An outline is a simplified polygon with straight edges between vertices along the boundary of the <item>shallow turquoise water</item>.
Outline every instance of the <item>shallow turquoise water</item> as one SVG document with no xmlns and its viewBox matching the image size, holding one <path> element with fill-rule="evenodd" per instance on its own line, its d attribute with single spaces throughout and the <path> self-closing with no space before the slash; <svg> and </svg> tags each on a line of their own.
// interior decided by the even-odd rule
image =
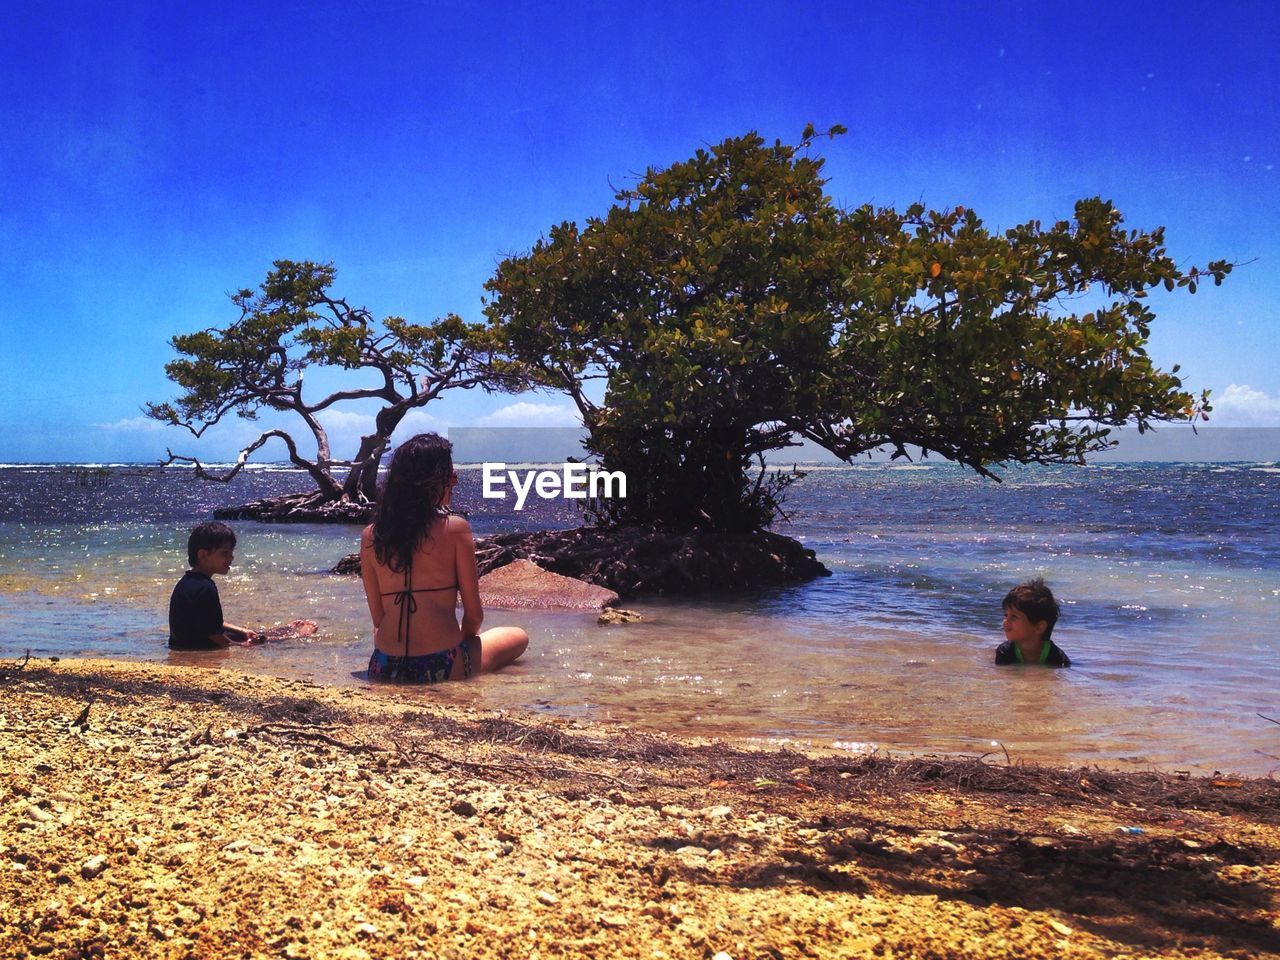
<svg viewBox="0 0 1280 960">
<path fill-rule="evenodd" d="M 948 465 L 903 469 L 881 465 L 812 471 L 794 490 L 791 525 L 779 528 L 815 549 L 834 575 L 813 583 L 732 601 L 633 601 L 648 619 L 642 624 L 601 629 L 585 614 L 489 611 L 487 623 L 521 622 L 534 638 L 528 657 L 514 669 L 470 683 L 394 694 L 475 705 L 620 720 L 637 726 L 842 749 L 942 750 L 1003 755 L 995 740 L 1017 758 L 1263 774 L 1280 769 L 1280 728 L 1255 715 L 1280 716 L 1280 526 L 1280 475 L 1270 463 L 1224 467 L 1167 465 L 1012 470 L 1002 485 L 980 480 Z M 354 527 L 238 525 L 237 567 L 219 583 L 229 620 L 257 625 L 307 616 L 322 623 L 321 637 L 223 653 L 170 655 L 165 647 L 167 594 L 184 568 L 185 532 L 215 506 L 299 486 L 291 471 L 260 471 L 233 489 L 186 483 L 176 474 L 117 468 L 98 486 L 80 486 L 65 471 L 0 469 L 0 607 L 0 655 L 104 656 L 206 664 L 362 686 L 370 626 L 358 579 L 323 572 L 356 545 Z M 1077 664 L 1069 671 L 994 669 L 990 653 L 1001 638 L 999 600 L 1011 584 L 1036 574 L 1047 577 L 1065 607 L 1055 638 Z M 473 514 L 477 531 L 574 523 L 572 510 L 555 503 L 539 514 Z"/>
</svg>

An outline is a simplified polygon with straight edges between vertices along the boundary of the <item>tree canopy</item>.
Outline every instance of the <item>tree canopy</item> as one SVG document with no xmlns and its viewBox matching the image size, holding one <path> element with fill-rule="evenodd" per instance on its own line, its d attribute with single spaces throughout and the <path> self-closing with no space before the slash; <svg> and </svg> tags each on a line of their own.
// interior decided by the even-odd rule
<svg viewBox="0 0 1280 960">
<path fill-rule="evenodd" d="M 487 316 L 513 358 L 527 365 L 537 383 L 567 392 L 579 409 L 590 434 L 588 444 L 608 469 L 628 472 L 628 499 L 604 505 L 610 519 L 728 530 L 757 530 L 774 518 L 789 476 L 765 472 L 762 456 L 804 436 L 845 459 L 888 445 L 899 456 L 915 445 L 990 475 L 998 463 L 1074 463 L 1113 444 L 1110 427 L 1190 418 L 1208 409 L 1207 396 L 1192 398 L 1175 374 L 1157 369 L 1145 352 L 1153 315 L 1146 296 L 1153 287 L 1195 289 L 1206 277 L 1219 284 L 1232 267 L 1223 261 L 1182 269 L 1165 252 L 1162 230 L 1126 230 L 1120 212 L 1101 198 L 1080 200 L 1072 218 L 1046 227 L 1035 221 L 994 232 L 970 209 L 839 208 L 824 191 L 823 160 L 812 154 L 815 131 L 809 127 L 798 145 L 767 143 L 755 133 L 729 140 L 664 169 L 650 169 L 601 217 L 553 226 L 526 254 L 505 259 L 488 283 Z"/>
<path fill-rule="evenodd" d="M 447 388 L 481 385 L 492 390 L 515 386 L 510 366 L 493 357 L 492 333 L 479 324 L 468 324 L 451 314 L 427 324 L 415 324 L 395 315 L 376 322 L 370 312 L 330 293 L 337 274 L 332 264 L 277 260 L 258 290 L 242 289 L 229 296 L 240 315 L 228 326 L 175 336 L 170 343 L 181 356 L 166 365 L 167 376 L 185 391 L 176 401 L 147 404 L 146 413 L 159 421 L 185 427 L 198 438 L 230 414 L 255 421 L 264 410 L 296 415 L 315 443 L 315 456 L 305 454 L 290 431 L 274 427 L 264 431 L 242 450 L 235 466 L 223 475 L 209 472 L 196 458 L 170 453 L 170 461 L 194 462 L 198 476 L 229 481 L 257 450 L 274 438 L 283 441 L 292 463 L 308 472 L 318 486 L 318 500 L 364 502 L 374 500 L 378 467 L 393 432 L 409 411 L 423 406 Z M 379 401 L 372 427 L 350 459 L 335 459 L 320 414 L 336 405 L 360 401 Z M 304 373 L 315 366 L 368 372 L 367 383 L 315 397 L 304 391 Z"/>
</svg>

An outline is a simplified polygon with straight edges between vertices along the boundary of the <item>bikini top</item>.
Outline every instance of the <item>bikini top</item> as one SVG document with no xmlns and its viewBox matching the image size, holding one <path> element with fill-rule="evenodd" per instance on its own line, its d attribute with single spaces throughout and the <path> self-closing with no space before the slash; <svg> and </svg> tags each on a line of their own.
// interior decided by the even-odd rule
<svg viewBox="0 0 1280 960">
<path fill-rule="evenodd" d="M 410 584 L 411 566 L 405 566 L 404 571 L 404 589 L 391 591 L 383 596 L 392 596 L 392 602 L 399 607 L 399 631 L 404 638 L 404 655 L 408 656 L 408 633 L 414 615 L 417 611 L 417 598 L 412 594 L 429 594 L 439 590 L 458 590 L 457 580 L 446 586 L 418 586 L 414 589 Z"/>
<path fill-rule="evenodd" d="M 414 594 L 421 592 L 435 592 L 443 590 L 458 590 L 458 583 L 434 587 L 414 588 L 410 587 L 411 577 L 411 565 L 406 565 L 405 572 L 405 587 L 401 590 L 380 594 L 384 597 L 392 597 L 394 605 L 399 608 L 399 631 L 404 638 L 405 650 L 404 656 L 408 658 L 410 649 L 410 627 L 412 615 L 417 609 L 417 603 Z"/>
<path fill-rule="evenodd" d="M 405 657 L 409 657 L 410 643 L 410 627 L 412 615 L 417 609 L 417 603 L 414 594 L 420 592 L 435 592 L 443 590 L 456 590 L 459 586 L 455 580 L 454 584 L 435 587 L 411 588 L 411 562 L 405 565 L 405 585 L 402 590 L 382 593 L 381 597 L 393 597 L 393 604 L 399 608 L 399 631 L 404 637 Z M 440 516 L 448 517 L 450 512 L 442 508 L 438 511 Z"/>
</svg>

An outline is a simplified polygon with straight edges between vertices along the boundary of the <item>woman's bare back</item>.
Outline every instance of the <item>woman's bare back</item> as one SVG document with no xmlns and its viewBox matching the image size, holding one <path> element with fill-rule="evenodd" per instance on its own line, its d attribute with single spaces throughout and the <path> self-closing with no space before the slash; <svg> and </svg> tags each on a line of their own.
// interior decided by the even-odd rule
<svg viewBox="0 0 1280 960">
<path fill-rule="evenodd" d="M 460 517 L 442 516 L 433 522 L 415 551 L 408 570 L 394 570 L 378 560 L 373 545 L 373 526 L 365 528 L 361 541 L 361 563 L 371 615 L 375 626 L 374 641 L 377 649 L 394 656 L 421 656 L 456 647 L 464 637 L 457 616 L 457 602 L 460 589 L 466 606 L 467 592 L 473 592 L 478 607 L 473 547 L 468 523 Z M 463 538 L 470 547 L 470 570 L 461 570 L 460 555 Z"/>
</svg>

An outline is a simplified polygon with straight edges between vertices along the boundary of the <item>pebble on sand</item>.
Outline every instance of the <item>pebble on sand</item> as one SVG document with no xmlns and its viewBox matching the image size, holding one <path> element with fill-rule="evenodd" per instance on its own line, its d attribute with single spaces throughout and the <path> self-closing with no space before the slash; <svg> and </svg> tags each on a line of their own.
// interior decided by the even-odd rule
<svg viewBox="0 0 1280 960">
<path fill-rule="evenodd" d="M 105 869 L 107 865 L 107 858 L 103 855 L 99 854 L 91 857 L 82 864 L 81 869 L 81 874 L 84 879 L 94 879 L 100 875 Z"/>
</svg>

